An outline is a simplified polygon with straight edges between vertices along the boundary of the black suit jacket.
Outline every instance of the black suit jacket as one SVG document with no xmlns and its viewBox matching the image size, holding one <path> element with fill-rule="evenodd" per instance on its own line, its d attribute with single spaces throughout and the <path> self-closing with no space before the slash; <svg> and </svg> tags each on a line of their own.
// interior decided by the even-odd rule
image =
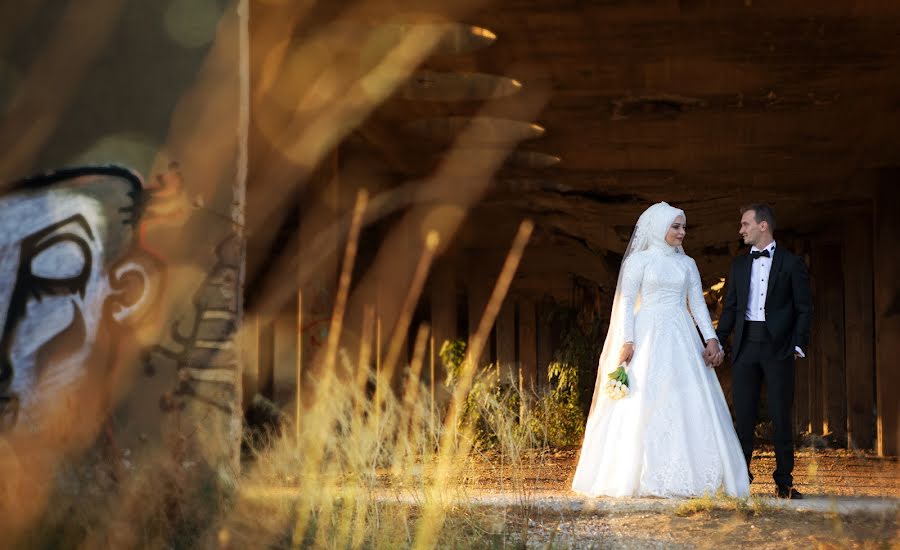
<svg viewBox="0 0 900 550">
<path fill-rule="evenodd" d="M 800 347 L 806 355 L 808 351 L 812 308 L 808 272 L 804 261 L 780 246 L 776 246 L 769 276 L 765 307 L 766 326 L 774 344 L 774 357 L 780 359 L 789 358 L 794 352 L 794 346 Z M 734 339 L 732 349 L 732 362 L 736 361 L 740 354 L 745 317 L 749 295 L 752 260 L 748 254 L 734 258 L 727 281 L 727 288 L 724 307 L 716 331 L 721 344 L 734 330 Z"/>
</svg>

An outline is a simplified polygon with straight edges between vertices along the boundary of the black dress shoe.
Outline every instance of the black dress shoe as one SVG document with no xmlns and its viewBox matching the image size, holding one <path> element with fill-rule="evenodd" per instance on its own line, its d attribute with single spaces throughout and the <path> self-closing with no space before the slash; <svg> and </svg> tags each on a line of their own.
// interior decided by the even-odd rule
<svg viewBox="0 0 900 550">
<path fill-rule="evenodd" d="M 798 491 L 792 487 L 777 485 L 776 488 L 776 497 L 784 499 L 798 500 L 803 499 L 803 495 Z"/>
</svg>

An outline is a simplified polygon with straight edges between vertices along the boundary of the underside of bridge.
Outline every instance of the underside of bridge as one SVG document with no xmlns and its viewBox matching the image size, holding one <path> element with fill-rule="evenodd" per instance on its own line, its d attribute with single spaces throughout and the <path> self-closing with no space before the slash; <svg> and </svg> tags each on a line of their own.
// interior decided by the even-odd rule
<svg viewBox="0 0 900 550">
<path fill-rule="evenodd" d="M 643 1 L 507 0 L 424 7 L 416 2 L 341 3 L 300 7 L 288 2 L 253 2 L 250 21 L 253 94 L 248 212 L 258 220 L 248 250 L 248 307 L 266 318 L 260 331 L 260 352 L 251 381 L 274 396 L 291 394 L 292 369 L 279 375 L 279 357 L 313 356 L 334 303 L 345 232 L 308 244 L 352 210 L 358 189 L 368 190 L 370 221 L 363 231 L 346 323 L 360 332 L 366 304 L 374 306 L 386 334 L 396 326 L 429 230 L 438 231 L 442 241 L 407 331 L 414 335 L 417 322 L 429 322 L 435 349 L 446 339 L 467 338 L 474 332 L 521 220 L 533 220 L 535 229 L 496 321 L 485 358 L 518 373 L 523 384 L 540 388 L 548 365 L 573 327 L 600 346 L 622 253 L 639 213 L 661 199 L 685 210 L 689 227 L 685 250 L 697 260 L 714 314 L 732 256 L 745 252 L 737 234 L 740 206 L 761 200 L 774 206 L 778 220 L 777 241 L 808 260 L 816 310 L 809 360 L 799 363 L 795 409 L 798 431 L 830 435 L 836 443 L 897 454 L 900 311 L 897 207 L 900 203 L 900 4 L 891 1 L 855 2 L 653 0 Z M 255 290 L 286 274 L 275 257 L 295 246 L 302 299 L 270 298 Z M 279 199 L 262 188 L 278 179 L 302 182 L 297 192 Z M 298 150 L 296 135 L 327 128 L 330 138 Z M 328 116 L 330 103 L 361 101 L 365 107 Z M 588 391 L 593 384 L 595 357 L 586 357 L 582 367 Z M 253 204 L 278 199 L 281 217 Z M 728 369 L 720 375 L 728 394 Z"/>
</svg>

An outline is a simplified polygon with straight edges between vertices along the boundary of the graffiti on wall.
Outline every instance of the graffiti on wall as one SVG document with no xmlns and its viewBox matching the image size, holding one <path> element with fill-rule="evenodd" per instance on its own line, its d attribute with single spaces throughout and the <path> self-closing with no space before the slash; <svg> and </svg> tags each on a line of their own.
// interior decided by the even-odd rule
<svg viewBox="0 0 900 550">
<path fill-rule="evenodd" d="M 88 400 L 97 408 L 108 394 L 97 387 L 111 379 L 119 346 L 154 302 L 159 289 L 160 263 L 141 246 L 139 227 L 147 196 L 141 178 L 127 169 L 111 166 L 66 169 L 30 178 L 11 185 L 0 198 L 0 363 L 0 430 L 37 429 L 74 411 L 61 411 L 59 406 L 82 407 Z M 89 399 L 73 402 L 72 395 L 84 395 L 87 384 L 94 390 Z"/>
<path fill-rule="evenodd" d="M 238 357 L 233 342 L 238 323 L 238 295 L 236 291 L 240 265 L 240 239 L 234 236 L 218 246 L 216 253 L 217 261 L 193 297 L 191 315 L 172 324 L 172 344 L 155 346 L 147 356 L 144 366 L 146 376 L 153 376 L 161 369 L 174 369 L 177 374 L 177 387 L 161 396 L 159 406 L 164 411 L 183 410 L 190 398 L 226 413 L 233 413 L 237 402 L 237 375 Z"/>
</svg>

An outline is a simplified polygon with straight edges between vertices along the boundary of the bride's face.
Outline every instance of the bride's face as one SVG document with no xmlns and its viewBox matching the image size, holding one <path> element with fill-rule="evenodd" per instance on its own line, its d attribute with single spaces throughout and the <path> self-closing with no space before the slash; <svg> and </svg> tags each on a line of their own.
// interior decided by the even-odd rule
<svg viewBox="0 0 900 550">
<path fill-rule="evenodd" d="M 684 216 L 678 215 L 670 226 L 665 237 L 666 242 L 671 246 L 681 246 L 686 233 L 686 225 Z"/>
</svg>

